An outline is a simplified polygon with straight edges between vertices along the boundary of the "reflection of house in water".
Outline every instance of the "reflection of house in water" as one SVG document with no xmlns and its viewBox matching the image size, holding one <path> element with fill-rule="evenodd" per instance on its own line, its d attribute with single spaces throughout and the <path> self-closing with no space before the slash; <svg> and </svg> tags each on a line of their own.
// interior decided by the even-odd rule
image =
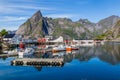
<svg viewBox="0 0 120 80">
<path fill-rule="evenodd" d="M 103 45 L 105 46 L 101 46 L 89 47 L 80 47 L 80 50 L 71 52 L 69 53 L 64 53 L 64 55 L 60 53 L 61 55 L 57 56 L 56 57 L 56 58 L 60 56 L 63 58 L 64 58 L 64 62 L 67 63 L 73 62 L 71 61 L 74 59 L 76 59 L 80 61 L 80 62 L 84 62 L 88 61 L 93 58 L 96 57 L 100 59 L 102 61 L 109 63 L 113 65 L 119 64 L 120 62 L 120 52 L 119 54 L 120 50 L 120 45 L 114 45 L 116 46 L 112 45 L 107 45 L 109 46 Z M 44 65 L 43 66 L 41 65 L 38 66 L 32 65 L 29 66 L 34 66 L 38 71 L 42 71 L 41 70 Z M 36 58 L 40 58 L 43 57 L 43 54 L 35 54 Z M 47 54 L 47 57 L 52 58 L 52 54 L 48 54 L 50 53 L 46 54 L 45 53 L 45 57 Z M 55 53 L 58 54 L 59 54 L 59 53 Z M 61 65 L 60 67 L 62 67 Z"/>
</svg>

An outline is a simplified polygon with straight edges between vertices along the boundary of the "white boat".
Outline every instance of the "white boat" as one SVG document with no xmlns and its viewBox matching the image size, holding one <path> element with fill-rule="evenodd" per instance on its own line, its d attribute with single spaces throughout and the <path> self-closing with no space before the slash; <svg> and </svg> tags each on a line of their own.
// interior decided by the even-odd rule
<svg viewBox="0 0 120 80">
<path fill-rule="evenodd" d="M 20 50 L 18 53 L 19 56 L 30 55 L 31 55 L 35 52 L 33 48 L 27 48 L 24 50 Z"/>
<path fill-rule="evenodd" d="M 55 57 L 63 57 L 65 54 L 65 52 L 56 52 L 58 53 L 53 53 L 52 56 Z"/>
<path fill-rule="evenodd" d="M 55 43 L 63 42 L 63 37 L 61 35 L 60 37 L 54 40 L 46 41 L 49 42 L 57 42 Z"/>
<path fill-rule="evenodd" d="M 60 45 L 53 47 L 52 52 L 56 52 L 65 51 L 66 49 L 67 48 L 63 45 Z"/>
<path fill-rule="evenodd" d="M 8 54 L 8 51 L 6 50 L 2 52 L 5 54 Z"/>
<path fill-rule="evenodd" d="M 15 49 L 13 50 L 4 50 L 3 53 L 6 54 L 11 54 L 16 53 Z"/>
</svg>

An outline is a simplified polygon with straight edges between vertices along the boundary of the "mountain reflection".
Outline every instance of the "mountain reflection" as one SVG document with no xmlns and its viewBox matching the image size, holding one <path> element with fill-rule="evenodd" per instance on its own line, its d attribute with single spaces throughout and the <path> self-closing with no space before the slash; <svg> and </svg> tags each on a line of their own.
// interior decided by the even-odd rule
<svg viewBox="0 0 120 80">
<path fill-rule="evenodd" d="M 40 54 L 36 54 L 28 56 L 24 56 L 24 58 L 39 58 L 37 59 L 42 58 L 64 58 L 65 65 L 66 63 L 71 63 L 73 59 L 74 60 L 75 59 L 80 61 L 81 62 L 86 62 L 93 58 L 97 58 L 96 57 L 100 59 L 101 61 L 106 62 L 112 65 L 116 65 L 120 63 L 120 43 L 114 43 L 110 42 L 112 43 L 108 42 L 110 43 L 105 43 L 105 45 L 94 46 L 90 47 L 79 47 L 79 50 L 74 51 L 70 52 L 66 52 L 54 53 L 48 52 L 50 53 Z M 36 68 L 36 70 L 41 71 L 42 67 L 45 67 L 41 65 L 35 66 L 33 65 L 34 68 Z M 5 57 L 1 58 L 1 60 L 6 61 L 6 58 L 8 57 Z M 60 67 L 64 67 L 64 65 L 62 66 Z"/>
<path fill-rule="evenodd" d="M 89 47 L 80 47 L 79 51 L 77 51 L 70 53 L 66 56 L 64 57 L 66 62 L 71 62 L 73 58 L 74 59 L 78 59 L 81 63 L 81 61 L 88 61 L 92 58 L 97 57 L 101 60 L 105 62 L 107 62 L 113 65 L 119 64 L 120 62 L 120 44 L 112 43 L 107 43 L 103 46 L 99 46 Z"/>
</svg>

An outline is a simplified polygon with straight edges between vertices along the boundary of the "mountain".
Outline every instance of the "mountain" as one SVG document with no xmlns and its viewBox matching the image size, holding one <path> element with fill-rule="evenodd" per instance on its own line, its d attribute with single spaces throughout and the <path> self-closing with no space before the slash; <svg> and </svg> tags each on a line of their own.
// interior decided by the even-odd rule
<svg viewBox="0 0 120 80">
<path fill-rule="evenodd" d="M 94 30 L 92 29 L 95 24 L 90 22 L 90 21 L 83 19 L 80 20 L 76 22 L 74 22 L 70 19 L 66 18 L 58 18 L 54 19 L 45 17 L 43 17 L 40 11 L 37 11 L 35 14 L 24 23 L 20 26 L 16 33 L 17 34 L 21 34 L 25 37 L 31 37 L 35 38 L 42 37 L 46 35 L 51 35 L 57 37 L 62 36 L 67 39 L 78 38 L 85 39 L 89 39 L 93 37 L 93 34 L 90 32 Z"/>
<path fill-rule="evenodd" d="M 86 21 L 84 24 L 79 21 L 78 22 L 74 22 L 70 19 L 66 18 L 58 18 L 54 19 L 50 18 L 47 18 L 47 21 L 50 27 L 51 29 L 52 27 L 52 31 L 51 32 L 53 36 L 61 36 L 59 35 L 63 36 L 63 37 L 68 39 L 69 38 L 74 38 L 85 39 L 89 39 L 93 37 L 92 33 L 91 32 L 87 27 L 88 27 L 93 23 L 89 24 L 88 22 L 88 25 Z"/>
<path fill-rule="evenodd" d="M 116 32 L 113 33 L 114 35 L 115 38 L 118 34 L 117 32 L 115 28 L 112 27 L 116 26 L 118 25 L 114 25 L 119 23 L 117 23 L 120 19 L 120 17 L 113 15 L 107 18 L 101 20 L 97 23 L 94 23 L 90 21 L 87 19 L 79 19 L 79 20 L 75 22 L 68 18 L 55 18 L 55 19 L 48 17 L 50 18 L 46 17 L 43 17 L 41 12 L 39 11 L 38 10 L 35 14 L 24 23 L 20 26 L 16 33 L 17 34 L 21 34 L 25 37 L 30 37 L 34 38 L 43 37 L 47 35 L 50 35 L 56 37 L 62 36 L 66 39 L 74 39 L 72 38 L 79 39 L 93 39 L 94 37 L 99 38 L 103 38 L 103 37 L 107 39 L 109 35 L 106 35 L 113 32 L 111 31 L 116 31 Z"/>
<path fill-rule="evenodd" d="M 96 27 L 96 31 L 97 29 L 99 34 L 103 33 L 113 26 L 119 19 L 120 21 L 120 17 L 115 15 L 113 15 L 111 16 L 101 20 L 97 23 L 95 29 Z"/>
<path fill-rule="evenodd" d="M 48 33 L 48 29 L 49 27 L 45 18 L 43 17 L 42 16 L 41 12 L 39 11 L 38 10 L 35 14 L 24 23 L 20 26 L 16 33 L 17 34 L 21 34 L 26 37 L 41 37 L 45 35 L 46 35 L 50 34 Z"/>
<path fill-rule="evenodd" d="M 105 39 L 114 40 L 120 40 L 120 20 L 116 22 L 112 28 L 108 30 L 103 34 Z"/>
</svg>

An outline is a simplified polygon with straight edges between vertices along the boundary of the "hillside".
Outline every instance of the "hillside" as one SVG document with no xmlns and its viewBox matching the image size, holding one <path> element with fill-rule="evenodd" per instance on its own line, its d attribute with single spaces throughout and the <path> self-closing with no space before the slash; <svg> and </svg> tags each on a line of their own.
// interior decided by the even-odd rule
<svg viewBox="0 0 120 80">
<path fill-rule="evenodd" d="M 97 38 L 109 38 L 107 37 L 112 35 L 108 35 L 106 34 L 113 33 L 114 37 L 115 38 L 116 38 L 118 33 L 115 29 L 111 31 L 111 30 L 114 25 L 117 26 L 119 25 L 115 25 L 118 20 L 119 22 L 120 18 L 117 16 L 113 15 L 107 18 L 101 20 L 97 23 L 94 23 L 90 21 L 87 19 L 81 19 L 75 22 L 74 23 L 71 19 L 65 18 L 60 18 L 52 19 L 54 18 L 43 17 L 41 12 L 39 11 L 37 11 L 34 15 L 21 25 L 17 31 L 16 34 L 22 34 L 23 36 L 28 38 L 29 37 L 35 38 L 42 37 L 47 36 L 45 35 L 50 35 L 56 37 L 62 36 L 67 39 L 74 39 L 72 38 L 79 39 L 92 39 L 96 37 L 97 35 Z M 115 31 L 115 33 L 111 32 L 114 31 Z"/>
<path fill-rule="evenodd" d="M 115 24 L 104 33 L 96 37 L 99 38 L 109 40 L 120 40 L 120 20 L 118 20 Z"/>
<path fill-rule="evenodd" d="M 41 12 L 39 11 L 37 11 L 33 16 L 20 26 L 16 33 L 17 34 L 21 34 L 26 37 L 43 37 L 44 35 L 48 35 L 49 34 L 48 31 L 48 27 L 49 27 L 45 18 L 43 17 L 42 16 Z"/>
<path fill-rule="evenodd" d="M 120 17 L 118 16 L 113 15 L 111 16 L 110 16 L 106 18 L 101 20 L 97 23 L 96 24 L 96 29 L 97 29 L 99 34 L 101 34 L 108 30 L 109 29 L 119 20 L 120 20 Z"/>
<path fill-rule="evenodd" d="M 81 20 L 77 22 L 73 22 L 71 19 L 63 18 L 58 18 L 54 19 L 45 17 L 43 17 L 40 11 L 37 11 L 35 14 L 24 23 L 20 26 L 16 33 L 17 34 L 21 34 L 26 37 L 31 37 L 35 38 L 42 37 L 46 35 L 51 35 L 55 37 L 59 37 L 60 35 L 64 37 L 65 38 L 76 38 L 87 39 L 85 38 L 89 39 L 93 37 L 93 35 L 91 31 L 91 29 L 92 27 L 93 29 L 92 23 L 94 26 L 94 23 L 89 22 L 91 21 L 87 22 L 83 21 L 85 20 Z M 90 26 L 91 27 L 90 29 L 88 28 L 86 28 Z"/>
</svg>

